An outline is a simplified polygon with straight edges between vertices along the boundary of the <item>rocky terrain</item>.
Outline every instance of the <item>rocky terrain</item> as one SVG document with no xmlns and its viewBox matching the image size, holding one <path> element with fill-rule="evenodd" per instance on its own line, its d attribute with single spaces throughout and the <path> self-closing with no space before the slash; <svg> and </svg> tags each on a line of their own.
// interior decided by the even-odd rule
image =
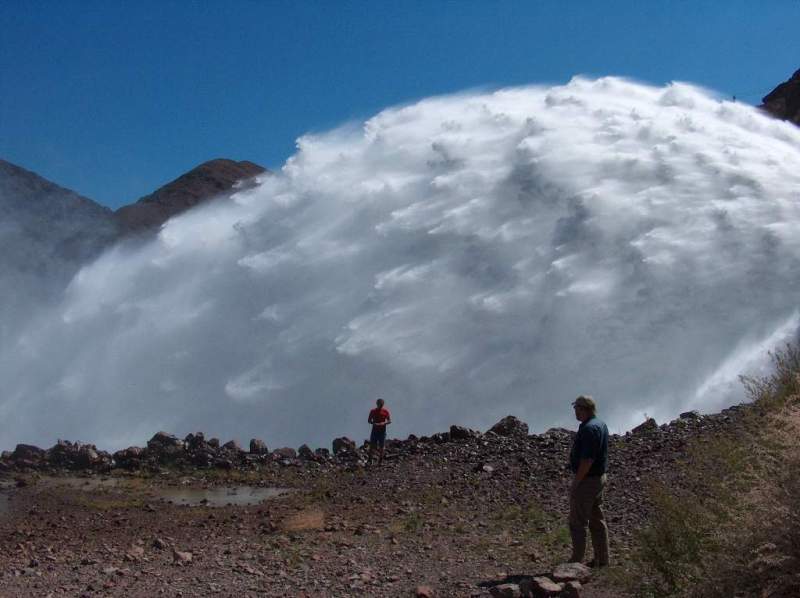
<svg viewBox="0 0 800 598">
<path fill-rule="evenodd" d="M 265 173 L 266 169 L 252 162 L 223 159 L 215 159 L 202 164 L 132 204 L 122 207 L 115 212 L 115 216 L 124 234 L 131 234 L 156 229 L 170 218 L 214 197 L 222 195 L 232 190 L 238 182 L 246 182 L 258 175 Z"/>
<path fill-rule="evenodd" d="M 778 118 L 792 122 L 800 126 L 800 69 L 793 74 L 791 78 L 779 85 L 762 99 L 763 104 L 760 107 Z"/>
<path fill-rule="evenodd" d="M 335 438 L 330 449 L 270 448 L 255 438 L 247 449 L 192 433 L 182 440 L 161 431 L 144 446 L 109 454 L 89 445 L 61 442 L 47 450 L 21 444 L 0 459 L 5 500 L 0 503 L 0 554 L 6 566 L 0 572 L 0 595 L 39 596 L 491 596 L 621 596 L 606 573 L 625 566 L 635 530 L 648 518 L 647 481 L 668 478 L 691 440 L 734 427 L 748 407 L 740 406 L 706 417 L 693 412 L 661 427 L 651 420 L 625 435 L 612 437 L 607 507 L 616 567 L 599 571 L 558 569 L 569 553 L 569 535 L 565 524 L 569 475 L 565 467 L 573 432 L 561 428 L 530 436 L 526 424 L 509 416 L 484 434 L 457 426 L 433 436 L 388 441 L 385 464 L 366 466 L 367 449 L 346 438 Z M 226 488 L 232 504 L 243 486 L 290 490 L 257 504 L 241 506 L 201 500 L 194 507 L 169 501 L 176 491 L 200 497 L 214 489 Z"/>
</svg>

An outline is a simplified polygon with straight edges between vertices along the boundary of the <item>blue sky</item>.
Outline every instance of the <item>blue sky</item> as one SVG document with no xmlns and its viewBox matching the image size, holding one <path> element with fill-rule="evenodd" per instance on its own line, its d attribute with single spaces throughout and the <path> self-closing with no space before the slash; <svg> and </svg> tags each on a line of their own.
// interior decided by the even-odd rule
<svg viewBox="0 0 800 598">
<path fill-rule="evenodd" d="M 294 140 L 304 132 L 325 130 L 351 119 L 367 117 L 386 106 L 469 88 L 567 81 L 574 75 L 619 75 L 659 84 L 674 80 L 691 81 L 753 103 L 800 67 L 799 1 L 727 1 L 547 2 L 330 2 L 211 2 L 103 2 L 4 0 L 0 5 L 0 156 L 111 207 L 131 202 L 205 160 L 217 157 L 251 160 L 276 169 L 294 152 Z"/>
</svg>

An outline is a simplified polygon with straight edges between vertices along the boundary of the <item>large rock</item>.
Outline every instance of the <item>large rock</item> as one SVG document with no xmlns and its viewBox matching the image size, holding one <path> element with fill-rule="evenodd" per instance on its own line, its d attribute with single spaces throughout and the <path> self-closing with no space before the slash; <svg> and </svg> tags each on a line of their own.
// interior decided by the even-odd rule
<svg viewBox="0 0 800 598">
<path fill-rule="evenodd" d="M 184 451 L 184 445 L 183 441 L 173 435 L 163 432 L 158 432 L 147 442 L 147 451 L 149 456 L 158 463 L 170 463 L 178 460 L 185 456 Z"/>
<path fill-rule="evenodd" d="M 308 445 L 304 444 L 298 448 L 297 454 L 300 458 L 307 461 L 315 461 L 318 459 L 312 449 Z"/>
<path fill-rule="evenodd" d="M 231 440 L 222 445 L 222 450 L 234 453 L 239 453 L 244 452 L 239 444 L 236 440 Z"/>
<path fill-rule="evenodd" d="M 282 448 L 275 449 L 272 453 L 274 458 L 279 460 L 286 459 L 294 459 L 297 457 L 297 453 L 295 449 L 290 447 L 280 447 Z"/>
<path fill-rule="evenodd" d="M 468 428 L 460 426 L 454 425 L 450 426 L 449 436 L 451 440 L 464 440 L 476 437 L 478 436 L 478 433 Z"/>
<path fill-rule="evenodd" d="M 268 448 L 264 441 L 254 438 L 250 440 L 249 446 L 249 450 L 251 454 L 256 455 L 265 455 L 269 454 Z"/>
<path fill-rule="evenodd" d="M 759 107 L 780 119 L 787 120 L 796 124 L 800 125 L 800 69 L 794 73 L 790 79 L 780 84 L 762 99 L 763 104 Z"/>
<path fill-rule="evenodd" d="M 183 449 L 183 442 L 175 436 L 162 431 L 155 434 L 147 443 L 147 448 L 152 450 L 173 449 Z"/>
<path fill-rule="evenodd" d="M 22 444 L 18 444 L 10 457 L 15 461 L 38 462 L 45 460 L 46 452 L 45 450 L 33 445 Z"/>
<path fill-rule="evenodd" d="M 130 447 L 118 451 L 113 454 L 113 460 L 116 466 L 127 469 L 136 469 L 141 467 L 144 449 L 140 447 Z"/>
<path fill-rule="evenodd" d="M 512 583 L 505 583 L 494 586 L 490 588 L 490 594 L 496 598 L 519 598 L 522 596 L 520 586 Z"/>
<path fill-rule="evenodd" d="M 633 428 L 631 431 L 632 434 L 638 434 L 651 432 L 658 429 L 658 424 L 654 418 L 648 418 L 645 422 Z"/>
<path fill-rule="evenodd" d="M 535 577 L 525 580 L 520 585 L 521 595 L 526 598 L 546 598 L 552 596 L 556 596 L 562 591 L 562 585 L 554 582 L 547 577 Z"/>
<path fill-rule="evenodd" d="M 584 582 L 590 578 L 592 573 L 591 568 L 581 563 L 574 562 L 570 563 L 564 563 L 557 566 L 553 571 L 552 576 L 555 581 L 563 582 L 576 580 L 575 581 Z"/>
<path fill-rule="evenodd" d="M 76 443 L 60 440 L 48 452 L 48 462 L 53 466 L 71 469 L 85 469 L 102 470 L 109 469 L 112 464 L 112 457 L 107 453 L 102 451 L 98 451 L 94 445 Z"/>
<path fill-rule="evenodd" d="M 522 437 L 528 435 L 528 425 L 512 415 L 509 415 L 497 422 L 489 431 L 498 435 L 508 437 Z"/>
<path fill-rule="evenodd" d="M 204 436 L 203 432 L 197 432 L 195 433 L 190 433 L 184 438 L 184 442 L 187 450 L 191 452 L 200 449 L 204 449 L 207 445 Z"/>
<path fill-rule="evenodd" d="M 337 455 L 343 452 L 356 452 L 356 443 L 352 440 L 347 437 L 340 437 L 334 439 L 332 443 L 333 454 Z"/>
</svg>

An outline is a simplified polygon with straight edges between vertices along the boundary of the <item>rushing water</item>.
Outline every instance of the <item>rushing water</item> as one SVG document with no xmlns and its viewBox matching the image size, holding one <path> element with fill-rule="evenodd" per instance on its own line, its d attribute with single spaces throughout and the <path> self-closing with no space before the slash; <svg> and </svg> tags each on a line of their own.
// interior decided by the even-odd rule
<svg viewBox="0 0 800 598">
<path fill-rule="evenodd" d="M 168 223 L 154 241 L 115 248 L 76 275 L 57 310 L 29 324 L 16 346 L 0 348 L 0 415 L 15 424 L 0 431 L 0 444 L 53 441 L 56 436 L 95 441 L 106 448 L 142 442 L 159 428 L 183 434 L 197 429 L 224 438 L 264 437 L 270 445 L 329 442 L 336 435 L 363 436 L 367 410 L 377 396 L 385 397 L 394 419 L 390 434 L 430 433 L 455 422 L 484 429 L 509 412 L 528 420 L 534 430 L 572 424 L 569 402 L 577 393 L 592 393 L 615 431 L 637 424 L 646 413 L 662 420 L 688 408 L 715 409 L 742 399 L 736 376 L 763 367 L 767 350 L 797 334 L 800 261 L 800 131 L 744 105 L 719 100 L 703 90 L 679 84 L 658 88 L 607 77 L 596 81 L 577 79 L 565 86 L 517 88 L 428 99 L 328 133 L 303 137 L 281 172 L 228 202 L 198 209 Z"/>
</svg>

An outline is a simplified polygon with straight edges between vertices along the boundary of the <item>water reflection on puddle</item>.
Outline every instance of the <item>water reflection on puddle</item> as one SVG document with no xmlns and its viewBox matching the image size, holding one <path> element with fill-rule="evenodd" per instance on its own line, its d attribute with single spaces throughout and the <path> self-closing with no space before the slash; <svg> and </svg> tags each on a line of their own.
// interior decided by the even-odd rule
<svg viewBox="0 0 800 598">
<path fill-rule="evenodd" d="M 219 507 L 226 506 L 239 506 L 256 505 L 267 499 L 278 497 L 290 491 L 286 489 L 276 488 L 265 488 L 246 486 L 225 487 L 205 489 L 187 488 L 166 488 L 157 490 L 156 495 L 170 503 L 178 505 Z"/>
</svg>

